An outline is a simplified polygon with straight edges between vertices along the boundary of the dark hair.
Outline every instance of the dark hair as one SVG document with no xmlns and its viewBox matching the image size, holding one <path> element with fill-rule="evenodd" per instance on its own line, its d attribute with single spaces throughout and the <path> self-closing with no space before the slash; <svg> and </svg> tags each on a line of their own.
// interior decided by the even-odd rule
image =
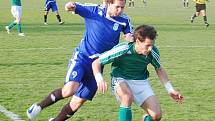
<svg viewBox="0 0 215 121">
<path fill-rule="evenodd" d="M 137 38 L 139 40 L 142 42 L 145 41 L 146 38 L 148 38 L 152 40 L 155 40 L 157 35 L 157 32 L 153 26 L 147 25 L 143 25 L 139 26 L 135 29 L 134 34 L 134 38 L 135 42 Z"/>
<path fill-rule="evenodd" d="M 112 4 L 116 1 L 125 1 L 126 3 L 126 0 L 105 0 L 106 3 L 112 3 Z"/>
</svg>

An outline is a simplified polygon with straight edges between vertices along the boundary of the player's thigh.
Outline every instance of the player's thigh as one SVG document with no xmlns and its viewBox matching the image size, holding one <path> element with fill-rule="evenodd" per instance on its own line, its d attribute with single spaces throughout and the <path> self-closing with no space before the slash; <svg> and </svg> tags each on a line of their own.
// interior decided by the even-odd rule
<svg viewBox="0 0 215 121">
<path fill-rule="evenodd" d="M 131 103 L 133 100 L 133 95 L 131 90 L 127 84 L 126 82 L 123 82 L 119 83 L 119 84 L 116 88 L 116 93 L 122 101 L 123 98 L 123 100 L 128 101 Z"/>
<path fill-rule="evenodd" d="M 206 16 L 206 10 L 201 10 L 200 12 L 202 16 Z"/>
<path fill-rule="evenodd" d="M 130 80 L 127 82 L 132 91 L 134 99 L 135 104 L 138 104 L 136 105 L 141 106 L 146 99 L 147 99 L 151 96 L 155 95 L 153 91 L 149 82 L 150 81 L 146 79 L 144 80 Z"/>
<path fill-rule="evenodd" d="M 45 7 L 44 11 L 47 11 L 47 14 L 50 9 L 51 9 L 51 5 L 49 4 L 48 3 Z"/>
<path fill-rule="evenodd" d="M 75 51 L 72 56 L 68 63 L 68 68 L 66 76 L 65 83 L 68 83 L 70 81 L 81 82 L 85 73 L 85 66 L 84 68 L 85 62 L 83 62 L 83 57 L 81 56 L 83 56 L 79 51 Z"/>
<path fill-rule="evenodd" d="M 92 62 L 94 61 L 87 56 L 77 51 L 75 51 L 71 59 L 68 67 L 69 67 L 66 78 L 66 83 L 76 82 L 80 84 L 80 85 L 78 88 L 78 90 L 76 90 L 75 95 L 78 97 L 89 100 L 92 100 L 97 90 L 97 84 L 94 77 L 92 69 Z"/>
<path fill-rule="evenodd" d="M 90 73 L 92 73 L 88 71 L 88 73 L 87 71 L 83 79 L 81 84 L 80 85 L 80 86 L 75 94 L 75 96 L 88 100 L 92 100 L 96 93 L 97 89 L 97 84 L 93 74 L 88 74 Z"/>
<path fill-rule="evenodd" d="M 133 100 L 133 96 L 132 91 L 129 86 L 126 82 L 126 80 L 113 77 L 111 80 L 111 84 L 112 90 L 114 94 L 118 100 L 118 101 L 122 102 L 120 101 L 127 101 L 127 104 L 131 104 Z"/>
<path fill-rule="evenodd" d="M 196 14 L 198 11 L 198 14 L 201 10 L 201 4 L 196 4 L 195 8 L 196 6 Z"/>
<path fill-rule="evenodd" d="M 80 82 L 70 81 L 68 82 L 63 86 L 62 90 L 62 94 L 64 98 L 69 97 L 73 95 L 74 95 L 74 94 L 78 89 L 80 84 L 78 83 Z"/>
<path fill-rule="evenodd" d="M 161 110 L 160 105 L 156 97 L 154 95 L 149 97 L 148 97 L 142 105 L 141 107 L 149 114 L 153 116 L 154 115 L 160 115 L 161 117 Z"/>
<path fill-rule="evenodd" d="M 12 6 L 11 8 L 11 12 L 14 18 L 16 18 L 16 22 L 19 23 L 21 21 L 22 11 L 22 7 L 20 6 Z"/>
<path fill-rule="evenodd" d="M 126 82 L 123 82 L 119 83 L 119 84 L 116 88 L 116 93 L 117 93 L 119 97 L 123 97 L 123 95 L 130 95 L 131 96 L 132 95 L 132 91 L 131 90 L 127 84 Z"/>
<path fill-rule="evenodd" d="M 58 10 L 57 4 L 56 3 L 52 3 L 52 8 L 51 6 L 52 12 L 57 12 Z"/>
<path fill-rule="evenodd" d="M 84 63 L 83 62 L 81 56 L 79 52 L 74 52 L 72 58 L 69 60 L 67 73 L 66 76 L 65 84 L 62 90 L 63 96 L 66 97 L 73 95 L 77 90 L 79 87 L 80 83 L 81 83 L 85 73 Z"/>
</svg>

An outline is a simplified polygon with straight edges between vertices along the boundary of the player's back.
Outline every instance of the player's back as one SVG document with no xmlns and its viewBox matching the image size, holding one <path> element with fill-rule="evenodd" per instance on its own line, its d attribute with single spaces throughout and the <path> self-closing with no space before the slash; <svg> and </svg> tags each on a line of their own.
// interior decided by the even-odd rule
<svg viewBox="0 0 215 121">
<path fill-rule="evenodd" d="M 194 1 L 198 4 L 205 4 L 207 0 L 196 0 Z"/>
<path fill-rule="evenodd" d="M 104 7 L 97 5 L 92 5 L 91 8 L 88 4 L 87 6 L 80 4 L 82 5 L 77 4 L 76 7 L 77 10 L 75 12 L 85 18 L 85 26 L 86 30 L 83 39 L 80 44 L 79 46 L 79 50 L 83 52 L 85 55 L 89 56 L 103 52 L 109 50 L 119 42 L 120 33 L 124 31 L 124 34 L 126 29 L 130 34 L 132 30 L 132 29 L 127 30 L 127 26 L 130 26 L 128 17 L 125 17 L 125 15 L 116 17 L 111 17 L 107 16 L 107 9 Z M 88 9 L 88 11 L 85 10 Z"/>
<path fill-rule="evenodd" d="M 14 6 L 21 6 L 21 0 L 11 0 L 11 5 Z"/>
</svg>

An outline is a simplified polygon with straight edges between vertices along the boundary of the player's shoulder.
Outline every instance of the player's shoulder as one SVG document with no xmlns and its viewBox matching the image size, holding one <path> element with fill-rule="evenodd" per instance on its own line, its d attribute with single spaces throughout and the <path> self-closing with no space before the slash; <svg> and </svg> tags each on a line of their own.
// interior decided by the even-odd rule
<svg viewBox="0 0 215 121">
<path fill-rule="evenodd" d="M 126 13 L 122 13 L 120 16 L 120 17 L 125 19 L 129 19 L 129 17 Z"/>
<path fill-rule="evenodd" d="M 98 7 L 99 5 L 100 4 L 90 3 L 84 3 L 76 2 L 74 3 L 82 6 L 87 6 Z"/>
<path fill-rule="evenodd" d="M 151 52 L 152 52 L 152 54 L 160 55 L 158 47 L 154 45 Z"/>
<path fill-rule="evenodd" d="M 112 48 L 112 49 L 103 53 L 100 57 L 101 58 L 106 58 L 110 56 L 119 57 L 127 53 L 129 49 L 128 43 L 124 42 L 120 43 Z"/>
<path fill-rule="evenodd" d="M 129 50 L 130 46 L 128 42 L 122 42 L 118 44 L 111 49 L 112 52 L 121 52 L 119 53 L 125 52 Z"/>
<path fill-rule="evenodd" d="M 98 5 L 99 9 L 105 9 L 106 7 L 106 5 L 102 4 L 100 4 Z"/>
<path fill-rule="evenodd" d="M 122 42 L 115 46 L 116 47 L 120 47 L 124 49 L 128 49 L 130 45 L 129 42 Z"/>
</svg>

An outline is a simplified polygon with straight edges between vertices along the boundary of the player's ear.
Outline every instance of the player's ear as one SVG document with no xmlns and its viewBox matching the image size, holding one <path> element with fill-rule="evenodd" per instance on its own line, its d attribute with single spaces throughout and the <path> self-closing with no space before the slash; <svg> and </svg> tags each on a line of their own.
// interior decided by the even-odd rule
<svg viewBox="0 0 215 121">
<path fill-rule="evenodd" d="M 135 42 L 138 44 L 142 43 L 141 42 L 138 38 L 134 40 L 136 41 Z"/>
</svg>

